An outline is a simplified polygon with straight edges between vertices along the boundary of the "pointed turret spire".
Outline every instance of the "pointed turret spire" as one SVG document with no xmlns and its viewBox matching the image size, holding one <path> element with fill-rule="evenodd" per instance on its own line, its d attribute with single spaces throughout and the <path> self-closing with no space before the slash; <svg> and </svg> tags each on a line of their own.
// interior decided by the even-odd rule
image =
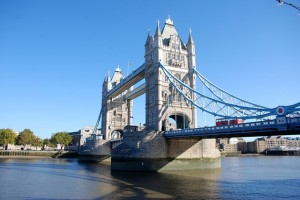
<svg viewBox="0 0 300 200">
<path fill-rule="evenodd" d="M 167 21 L 166 19 L 166 24 L 173 25 L 174 25 L 172 20 L 171 19 L 170 15 L 169 14 Z"/>
<path fill-rule="evenodd" d="M 110 71 L 108 71 L 107 80 L 110 81 Z"/>
<path fill-rule="evenodd" d="M 157 26 L 155 34 L 153 40 L 154 38 L 154 47 L 161 47 L 162 45 L 162 37 L 159 24 L 159 19 L 157 22 Z"/>
<path fill-rule="evenodd" d="M 116 72 L 121 72 L 121 70 L 119 66 L 120 65 L 118 65 L 115 71 Z"/>
<path fill-rule="evenodd" d="M 155 38 L 157 36 L 161 36 L 161 33 L 159 23 L 160 25 L 159 19 L 157 22 L 157 26 L 155 34 Z"/>
<path fill-rule="evenodd" d="M 192 30 L 190 27 L 189 33 L 188 44 L 194 44 L 193 38 L 192 35 Z"/>
<path fill-rule="evenodd" d="M 192 31 L 190 28 L 190 32 L 187 45 L 186 45 L 188 52 L 188 65 L 190 69 L 191 69 L 195 67 L 196 67 L 195 51 L 195 46 L 192 35 Z"/>
<path fill-rule="evenodd" d="M 108 71 L 107 80 L 107 90 L 110 91 L 108 90 L 112 89 L 112 87 L 110 75 L 110 71 Z"/>
<path fill-rule="evenodd" d="M 107 76 L 106 73 L 103 81 L 103 84 L 101 85 L 105 85 L 107 81 Z"/>
<path fill-rule="evenodd" d="M 151 40 L 150 31 L 148 28 L 148 33 L 146 41 L 145 46 L 149 45 Z"/>
</svg>

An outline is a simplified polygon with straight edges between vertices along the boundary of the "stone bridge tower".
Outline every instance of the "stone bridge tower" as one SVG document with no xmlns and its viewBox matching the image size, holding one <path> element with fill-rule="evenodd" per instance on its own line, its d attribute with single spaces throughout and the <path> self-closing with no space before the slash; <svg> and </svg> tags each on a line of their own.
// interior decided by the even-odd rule
<svg viewBox="0 0 300 200">
<path fill-rule="evenodd" d="M 173 22 L 170 18 L 165 21 L 163 30 L 161 32 L 160 29 L 159 22 L 157 22 L 157 26 L 154 37 L 148 34 L 145 46 L 145 68 L 146 90 L 146 125 L 148 129 L 158 131 L 168 130 L 172 128 L 176 129 L 193 128 L 197 127 L 197 117 L 196 108 L 187 102 L 171 85 L 168 81 L 159 65 L 159 62 L 163 64 L 174 76 L 192 88 L 196 89 L 195 75 L 192 68 L 196 67 L 195 54 L 195 46 L 192 38 L 191 31 L 188 40 L 187 44 L 184 44 L 178 34 L 174 26 Z M 187 90 L 185 95 L 191 95 Z"/>
<path fill-rule="evenodd" d="M 103 82 L 102 91 L 102 129 L 101 131 L 103 135 L 103 139 L 109 140 L 113 138 L 119 138 L 121 133 L 123 132 L 125 126 L 132 123 L 131 122 L 132 104 L 132 100 L 125 99 L 124 97 L 128 90 L 126 90 L 122 93 L 114 97 L 107 97 L 107 93 L 120 82 L 123 78 L 122 72 L 119 67 L 117 67 L 112 78 L 111 79 L 109 73 Z"/>
</svg>

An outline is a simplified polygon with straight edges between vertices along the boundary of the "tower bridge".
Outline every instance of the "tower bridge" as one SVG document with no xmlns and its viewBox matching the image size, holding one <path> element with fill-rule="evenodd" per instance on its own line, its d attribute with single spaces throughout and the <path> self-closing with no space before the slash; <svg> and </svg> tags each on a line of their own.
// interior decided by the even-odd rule
<svg viewBox="0 0 300 200">
<path fill-rule="evenodd" d="M 150 170 L 154 171 L 163 170 L 211 168 L 220 167 L 220 153 L 216 147 L 214 138 L 222 137 L 270 135 L 299 134 L 300 130 L 300 102 L 290 106 L 279 106 L 275 108 L 270 108 L 249 102 L 231 94 L 216 86 L 196 70 L 196 57 L 194 40 L 190 31 L 187 43 L 183 43 L 170 17 L 165 22 L 162 32 L 158 21 L 154 37 L 148 33 L 145 45 L 145 62 L 124 79 L 121 71 L 118 67 L 111 79 L 108 75 L 103 82 L 101 111 L 95 129 L 96 130 L 101 119 L 101 140 L 97 144 L 95 153 L 104 157 L 111 156 L 112 169 L 119 170 Z M 145 93 L 145 127 L 132 126 L 132 118 L 133 100 Z M 220 124 L 208 127 L 198 127 L 197 111 L 208 114 L 214 121 L 221 118 L 224 122 L 235 121 L 240 123 L 235 124 Z M 143 80 L 145 81 L 133 90 L 136 84 Z M 195 88 L 201 83 L 201 91 Z"/>
</svg>

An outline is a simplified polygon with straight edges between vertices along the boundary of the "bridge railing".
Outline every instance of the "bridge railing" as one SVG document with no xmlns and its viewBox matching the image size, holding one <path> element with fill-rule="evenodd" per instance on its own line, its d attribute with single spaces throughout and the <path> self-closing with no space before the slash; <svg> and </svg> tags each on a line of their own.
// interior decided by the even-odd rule
<svg viewBox="0 0 300 200">
<path fill-rule="evenodd" d="M 164 136 L 167 138 L 176 137 L 188 137 L 208 135 L 218 134 L 218 135 L 222 134 L 226 134 L 230 133 L 234 134 L 236 132 L 244 133 L 259 132 L 277 131 L 278 130 L 278 126 L 276 122 L 276 120 L 266 120 L 268 121 L 252 122 L 232 125 L 218 126 L 205 127 L 201 128 L 188 129 L 178 130 L 168 131 L 164 132 Z M 287 126 L 287 128 L 293 129 L 294 128 L 299 128 L 300 126 L 300 117 L 296 117 L 298 118 L 287 118 L 286 122 Z"/>
</svg>

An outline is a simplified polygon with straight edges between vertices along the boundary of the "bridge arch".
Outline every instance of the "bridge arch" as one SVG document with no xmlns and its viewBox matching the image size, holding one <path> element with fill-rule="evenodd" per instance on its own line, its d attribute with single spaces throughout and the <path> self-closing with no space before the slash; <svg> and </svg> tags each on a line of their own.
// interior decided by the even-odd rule
<svg viewBox="0 0 300 200">
<path fill-rule="evenodd" d="M 121 129 L 114 129 L 116 130 L 112 130 L 110 134 L 110 138 L 113 139 L 119 139 L 123 137 L 123 130 Z"/>
<path fill-rule="evenodd" d="M 172 112 L 168 114 L 163 121 L 162 128 L 163 131 L 166 131 L 174 129 L 183 129 L 190 128 L 191 122 L 191 121 L 190 117 L 186 114 L 182 112 Z"/>
</svg>

